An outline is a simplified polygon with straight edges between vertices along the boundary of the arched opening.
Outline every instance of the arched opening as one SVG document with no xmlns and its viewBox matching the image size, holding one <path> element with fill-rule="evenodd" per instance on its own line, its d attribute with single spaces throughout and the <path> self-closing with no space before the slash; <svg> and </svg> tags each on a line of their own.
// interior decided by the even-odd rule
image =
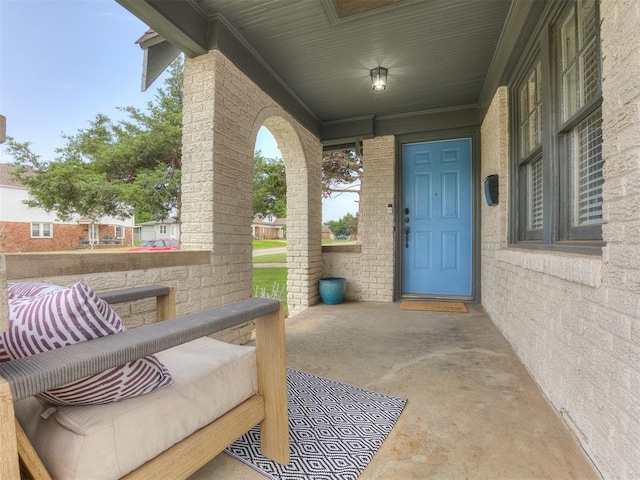
<svg viewBox="0 0 640 480">
<path fill-rule="evenodd" d="M 312 182 L 309 178 L 318 178 L 321 170 L 321 152 L 319 147 L 312 152 L 305 151 L 305 146 L 312 142 L 305 142 L 296 124 L 279 108 L 265 108 L 256 120 L 254 131 L 256 140 L 261 127 L 267 129 L 273 137 L 284 161 L 287 187 L 286 196 L 286 257 L 287 279 L 287 302 L 290 313 L 295 313 L 318 301 L 317 282 L 322 273 L 321 246 L 321 185 L 317 182 Z"/>
<path fill-rule="evenodd" d="M 274 298 L 281 300 L 288 312 L 287 291 L 287 276 L 286 241 L 287 222 L 286 199 L 286 171 L 282 154 L 275 139 L 267 127 L 261 126 L 258 132 L 254 152 L 253 179 L 253 216 L 251 228 L 253 240 L 253 271 L 252 294 L 257 297 Z"/>
</svg>

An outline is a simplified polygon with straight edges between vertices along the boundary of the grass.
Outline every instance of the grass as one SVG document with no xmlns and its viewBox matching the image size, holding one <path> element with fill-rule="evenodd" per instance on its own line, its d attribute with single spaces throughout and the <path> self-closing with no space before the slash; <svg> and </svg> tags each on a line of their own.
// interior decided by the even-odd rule
<svg viewBox="0 0 640 480">
<path fill-rule="evenodd" d="M 253 240 L 253 250 L 260 249 L 269 248 L 282 247 L 286 247 L 286 240 Z"/>
<path fill-rule="evenodd" d="M 258 255 L 253 257 L 253 263 L 261 263 L 259 264 L 268 263 L 286 263 L 286 253 L 279 253 L 281 254 L 276 254 Z"/>
<path fill-rule="evenodd" d="M 253 295 L 257 297 L 276 298 L 281 300 L 284 303 L 285 313 L 288 312 L 287 299 L 287 268 L 283 267 L 277 267 L 273 268 L 253 268 Z"/>
</svg>

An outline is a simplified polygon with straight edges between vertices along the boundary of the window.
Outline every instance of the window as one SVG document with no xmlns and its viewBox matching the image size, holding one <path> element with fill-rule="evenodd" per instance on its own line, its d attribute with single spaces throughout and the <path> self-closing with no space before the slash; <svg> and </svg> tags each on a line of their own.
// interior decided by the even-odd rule
<svg viewBox="0 0 640 480">
<path fill-rule="evenodd" d="M 543 191 L 544 187 L 543 178 L 542 145 L 542 117 L 541 110 L 542 96 L 541 63 L 539 59 L 532 68 L 530 68 L 518 88 L 518 153 L 520 189 L 527 196 L 522 198 L 522 214 L 525 219 L 526 230 L 523 234 L 524 239 L 541 239 L 543 224 Z"/>
<path fill-rule="evenodd" d="M 581 226 L 602 223 L 602 188 L 603 182 L 602 169 L 603 165 L 602 150 L 601 111 L 598 110 L 576 126 L 573 133 L 575 157 L 574 166 L 574 208 L 573 225 Z"/>
<path fill-rule="evenodd" d="M 167 226 L 165 225 L 160 225 L 159 228 L 159 233 L 162 234 L 166 234 L 167 232 Z"/>
<path fill-rule="evenodd" d="M 601 71 L 598 0 L 572 0 L 563 3 L 567 8 L 557 14 L 550 13 L 535 44 L 522 56 L 523 60 L 511 82 L 513 129 L 512 161 L 514 165 L 512 224 L 512 242 L 527 242 L 528 246 L 537 244 L 542 248 L 569 250 L 582 249 L 586 252 L 599 252 L 602 244 L 602 192 L 603 180 L 601 92 Z M 550 3 L 549 12 L 556 7 Z"/>
<path fill-rule="evenodd" d="M 99 241 L 99 227 L 97 224 L 93 223 L 89 225 L 89 240 L 90 244 L 97 244 Z"/>
<path fill-rule="evenodd" d="M 115 228 L 115 238 L 121 239 L 124 238 L 124 227 L 120 225 L 116 225 Z"/>
<path fill-rule="evenodd" d="M 52 223 L 31 223 L 31 238 L 53 238 L 53 228 Z"/>
</svg>

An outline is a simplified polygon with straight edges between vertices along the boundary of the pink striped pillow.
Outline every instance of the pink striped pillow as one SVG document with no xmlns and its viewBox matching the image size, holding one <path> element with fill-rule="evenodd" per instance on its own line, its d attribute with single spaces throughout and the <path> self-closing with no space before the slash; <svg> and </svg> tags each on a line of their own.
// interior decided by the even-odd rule
<svg viewBox="0 0 640 480">
<path fill-rule="evenodd" d="M 64 289 L 65 288 L 61 286 L 43 283 L 8 283 L 8 299 L 30 297 L 47 294 Z"/>
<path fill-rule="evenodd" d="M 70 288 L 58 290 L 36 296 L 9 299 L 10 330 L 0 335 L 0 361 L 15 359 L 124 331 L 125 327 L 117 314 L 85 284 L 77 283 Z M 66 405 L 80 405 L 108 403 L 143 394 L 171 383 L 172 379 L 165 366 L 154 356 L 149 356 L 43 393 L 38 396 L 50 403 Z"/>
</svg>

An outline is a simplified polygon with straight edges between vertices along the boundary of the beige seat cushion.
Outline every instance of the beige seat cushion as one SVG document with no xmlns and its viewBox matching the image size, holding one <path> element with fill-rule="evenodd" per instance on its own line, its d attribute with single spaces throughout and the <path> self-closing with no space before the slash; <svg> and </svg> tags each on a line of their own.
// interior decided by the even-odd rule
<svg viewBox="0 0 640 480">
<path fill-rule="evenodd" d="M 47 405 L 32 397 L 16 403 L 16 414 L 32 443 L 55 480 L 75 479 L 80 480 L 116 479 L 126 474 L 257 393 L 257 378 L 255 352 L 253 347 L 233 345 L 207 338 L 202 338 L 156 354 L 158 358 L 166 365 L 174 379 L 174 383 L 144 395 L 105 405 L 77 406 L 58 406 L 56 411 L 45 420 Z"/>
</svg>

